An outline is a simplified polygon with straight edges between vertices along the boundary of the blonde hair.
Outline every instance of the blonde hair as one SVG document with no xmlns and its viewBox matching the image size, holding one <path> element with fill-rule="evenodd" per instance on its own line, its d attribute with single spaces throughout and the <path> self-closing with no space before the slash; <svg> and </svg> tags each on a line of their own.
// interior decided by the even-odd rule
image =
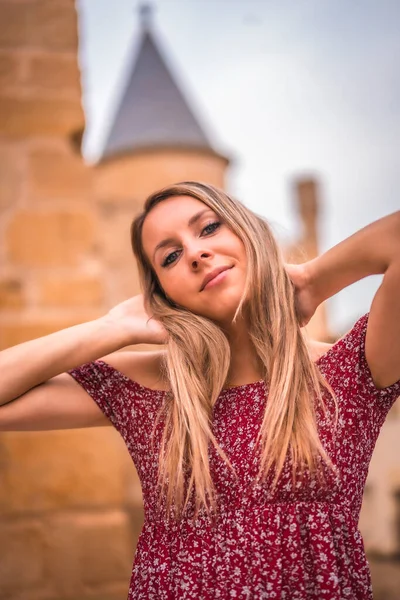
<svg viewBox="0 0 400 600">
<path fill-rule="evenodd" d="M 226 335 L 216 323 L 176 305 L 164 293 L 150 262 L 143 249 L 142 228 L 146 216 L 160 202 L 176 196 L 186 196 L 199 200 L 212 209 L 243 242 L 247 257 L 247 273 L 243 293 L 234 320 L 242 314 L 245 300 L 250 325 L 248 332 L 261 366 L 263 378 L 268 386 L 268 399 L 257 442 L 261 452 L 258 478 L 263 479 L 273 470 L 275 486 L 289 452 L 292 462 L 293 475 L 306 467 L 315 474 L 322 461 L 332 466 L 318 435 L 313 397 L 325 408 L 321 388 L 333 392 L 311 359 L 297 319 L 293 285 L 286 271 L 278 245 L 266 220 L 215 187 L 197 182 L 184 182 L 161 189 L 146 199 L 143 212 L 134 219 L 131 229 L 132 248 L 137 261 L 145 301 L 152 315 L 163 324 L 169 335 L 166 351 L 166 369 L 171 391 L 165 410 L 165 424 L 160 452 L 159 483 L 166 496 L 167 507 L 181 515 L 194 493 L 196 513 L 202 507 L 212 512 L 216 506 L 215 492 L 209 465 L 209 443 L 213 444 L 222 458 L 231 466 L 212 433 L 212 410 L 226 381 L 230 364 L 230 347 Z"/>
</svg>

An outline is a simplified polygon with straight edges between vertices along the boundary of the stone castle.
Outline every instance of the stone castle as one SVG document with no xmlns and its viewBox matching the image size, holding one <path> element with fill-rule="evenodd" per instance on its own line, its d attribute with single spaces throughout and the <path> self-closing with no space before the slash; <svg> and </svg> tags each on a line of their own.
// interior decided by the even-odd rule
<svg viewBox="0 0 400 600">
<path fill-rule="evenodd" d="M 77 14 L 73 0 L 0 0 L 0 349 L 97 317 L 114 305 L 139 291 L 136 270 L 130 247 L 129 224 L 150 191 L 180 180 L 203 180 L 224 188 L 229 159 L 214 148 L 176 83 L 144 14 L 141 45 L 97 166 L 86 166 L 80 150 L 85 121 L 81 100 L 81 78 L 77 58 L 78 39 Z M 118 433 L 109 428 L 78 431 L 0 434 L 0 600 L 122 600 L 126 595 L 135 544 L 142 520 L 141 493 L 137 476 Z M 381 440 L 371 472 L 363 512 L 362 529 L 368 548 L 388 560 L 374 568 L 382 599 L 397 598 L 387 580 L 400 581 L 399 566 L 393 561 L 400 552 L 400 461 L 392 451 L 400 432 L 400 417 L 393 410 Z M 298 181 L 297 200 L 304 235 L 285 254 L 293 260 L 318 254 L 317 187 L 314 181 Z M 310 325 L 310 334 L 324 340 L 335 339 L 328 330 L 323 307 Z"/>
</svg>

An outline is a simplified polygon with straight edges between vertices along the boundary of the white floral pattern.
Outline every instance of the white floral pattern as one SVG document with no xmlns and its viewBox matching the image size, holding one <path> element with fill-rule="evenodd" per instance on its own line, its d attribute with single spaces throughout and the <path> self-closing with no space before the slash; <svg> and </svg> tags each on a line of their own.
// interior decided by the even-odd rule
<svg viewBox="0 0 400 600">
<path fill-rule="evenodd" d="M 254 449 L 268 393 L 263 381 L 222 390 L 215 407 L 213 424 L 216 438 L 229 457 L 236 472 L 236 477 L 219 457 L 214 449 L 210 449 L 210 465 L 218 497 L 218 516 L 212 520 L 202 511 L 194 521 L 192 507 L 180 522 L 166 519 L 165 513 L 157 511 L 156 482 L 162 423 L 155 425 L 158 412 L 166 397 L 166 392 L 151 390 L 131 380 L 101 360 L 87 364 L 69 372 L 95 400 L 123 437 L 141 480 L 145 512 L 145 520 L 136 551 L 129 591 L 128 600 L 228 600 L 232 599 L 343 600 L 371 600 L 372 594 L 369 569 L 358 524 L 364 486 L 373 449 L 381 427 L 391 406 L 400 394 L 400 381 L 381 391 L 375 387 L 365 358 L 364 345 L 368 315 L 364 315 L 351 331 L 318 360 L 318 366 L 335 391 L 339 405 L 339 420 L 336 435 L 332 435 L 329 416 L 333 414 L 333 402 L 327 397 L 328 414 L 318 410 L 317 417 L 321 440 L 337 469 L 336 475 L 324 467 L 325 484 L 305 473 L 293 486 L 289 459 L 275 489 L 271 492 L 271 478 L 259 485 L 253 482 L 259 464 Z M 156 444 L 151 443 L 154 426 Z"/>
</svg>

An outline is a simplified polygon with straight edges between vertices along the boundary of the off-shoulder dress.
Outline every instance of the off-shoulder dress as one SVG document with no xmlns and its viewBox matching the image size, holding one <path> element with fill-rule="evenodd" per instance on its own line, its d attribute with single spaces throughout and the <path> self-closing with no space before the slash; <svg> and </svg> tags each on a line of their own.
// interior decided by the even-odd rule
<svg viewBox="0 0 400 600">
<path fill-rule="evenodd" d="M 317 361 L 317 365 L 334 390 L 339 406 L 338 425 L 334 436 L 329 416 L 335 408 L 327 397 L 328 414 L 316 410 L 320 437 L 338 472 L 326 471 L 325 484 L 306 474 L 293 485 L 289 460 L 285 466 L 276 488 L 271 492 L 270 481 L 254 484 L 258 464 L 255 442 L 268 396 L 267 384 L 260 381 L 222 390 L 214 408 L 213 426 L 216 439 L 227 454 L 236 472 L 236 478 L 212 447 L 210 451 L 211 472 L 218 496 L 218 516 L 212 520 L 202 512 L 194 520 L 189 510 L 185 518 L 179 521 L 168 519 L 157 508 L 157 466 L 163 421 L 154 424 L 168 392 L 152 390 L 132 380 L 102 361 L 89 363 L 69 372 L 96 402 L 122 436 L 139 475 L 143 494 L 145 520 L 136 551 L 127 600 L 229 600 L 233 599 L 342 600 L 370 600 L 372 596 L 370 574 L 358 525 L 362 496 L 371 457 L 380 429 L 390 408 L 400 393 L 400 381 L 384 389 L 376 389 L 366 360 L 364 348 L 368 314 L 359 319 L 350 332 Z"/>
</svg>

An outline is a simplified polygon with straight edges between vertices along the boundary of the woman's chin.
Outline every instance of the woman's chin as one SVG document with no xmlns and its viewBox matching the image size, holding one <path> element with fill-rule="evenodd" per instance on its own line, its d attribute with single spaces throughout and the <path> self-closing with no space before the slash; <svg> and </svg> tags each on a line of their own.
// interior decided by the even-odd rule
<svg viewBox="0 0 400 600">
<path fill-rule="evenodd" d="M 226 304 L 222 307 L 218 307 L 218 310 L 214 310 L 212 315 L 209 314 L 209 318 L 218 324 L 218 325 L 225 326 L 231 325 L 235 316 L 240 300 L 236 301 L 238 302 Z M 240 320 L 240 313 L 237 318 Z"/>
<path fill-rule="evenodd" d="M 200 305 L 194 306 L 186 306 L 185 308 L 196 315 L 207 318 L 220 325 L 223 324 L 231 323 L 241 300 L 242 290 L 237 290 L 232 286 L 233 289 L 225 290 L 214 297 L 208 299 Z"/>
</svg>

